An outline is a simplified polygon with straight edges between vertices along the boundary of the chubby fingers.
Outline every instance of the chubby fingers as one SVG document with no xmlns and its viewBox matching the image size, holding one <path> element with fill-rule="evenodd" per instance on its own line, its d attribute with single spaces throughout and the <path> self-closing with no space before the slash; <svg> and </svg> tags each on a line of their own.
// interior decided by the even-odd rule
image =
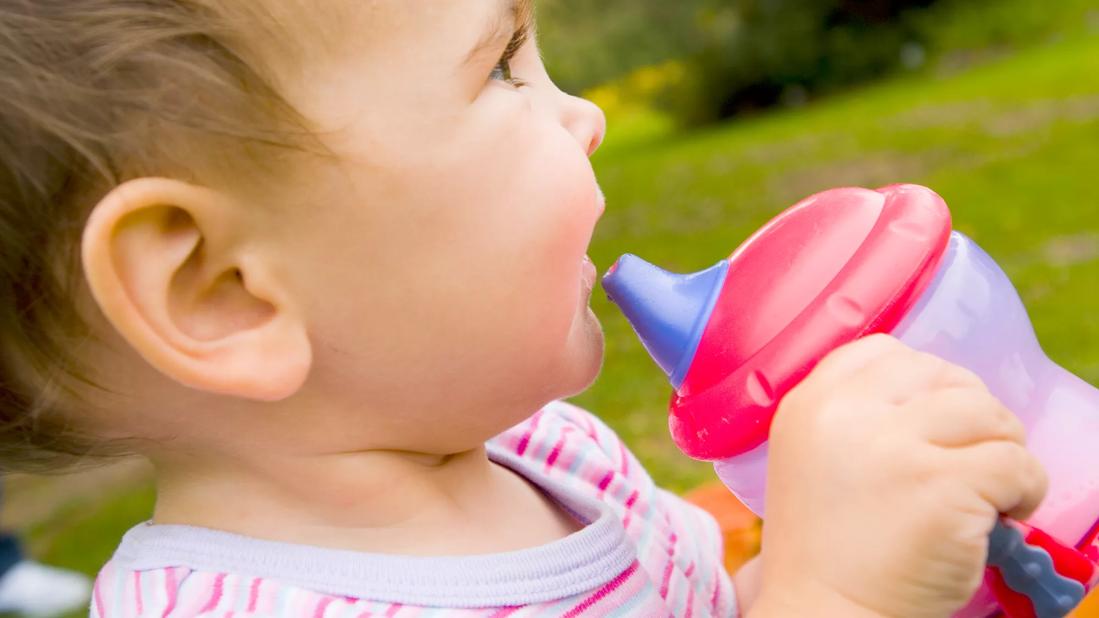
<svg viewBox="0 0 1099 618">
<path fill-rule="evenodd" d="M 1006 441 L 1021 445 L 1025 444 L 1025 429 L 1021 421 L 984 387 L 949 387 L 928 392 L 918 396 L 908 408 L 910 412 L 904 422 L 915 426 L 916 434 L 925 441 L 936 446 L 951 448 L 965 447 L 988 441 Z"/>
<path fill-rule="evenodd" d="M 981 499 L 989 504 L 998 512 L 1019 520 L 1027 519 L 1038 507 L 1045 495 L 1048 487 L 1048 478 L 1044 469 L 1038 460 L 1020 444 L 1013 441 L 1000 440 L 983 442 L 959 449 L 952 449 L 946 456 L 952 474 L 958 474 Z"/>
</svg>

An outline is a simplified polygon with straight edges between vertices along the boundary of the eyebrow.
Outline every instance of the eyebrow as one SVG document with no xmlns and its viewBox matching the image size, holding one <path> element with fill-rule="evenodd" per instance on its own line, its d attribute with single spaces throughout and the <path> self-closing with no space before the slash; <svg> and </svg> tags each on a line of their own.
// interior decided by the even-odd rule
<svg viewBox="0 0 1099 618">
<path fill-rule="evenodd" d="M 518 28 L 533 26 L 534 0 L 504 0 L 501 4 L 501 10 L 493 19 L 489 28 L 479 41 L 467 55 L 464 64 L 469 65 L 476 64 L 477 60 L 499 48 L 503 47 L 512 37 Z"/>
</svg>

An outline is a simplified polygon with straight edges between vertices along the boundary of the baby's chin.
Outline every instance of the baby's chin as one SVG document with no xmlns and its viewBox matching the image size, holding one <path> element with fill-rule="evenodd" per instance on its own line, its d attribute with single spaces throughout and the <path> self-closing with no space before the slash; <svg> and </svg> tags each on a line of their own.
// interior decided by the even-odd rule
<svg viewBox="0 0 1099 618">
<path fill-rule="evenodd" d="M 593 384 L 601 370 L 604 356 L 605 342 L 603 330 L 597 316 L 590 307 L 585 307 L 574 323 L 570 335 L 572 339 L 570 343 L 569 384 L 563 396 L 570 397 L 584 391 Z"/>
</svg>

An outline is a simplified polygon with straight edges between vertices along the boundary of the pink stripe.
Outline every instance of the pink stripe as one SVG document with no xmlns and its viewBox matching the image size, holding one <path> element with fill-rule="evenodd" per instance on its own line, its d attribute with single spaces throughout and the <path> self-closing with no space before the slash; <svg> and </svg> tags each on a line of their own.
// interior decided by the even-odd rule
<svg viewBox="0 0 1099 618">
<path fill-rule="evenodd" d="M 516 453 L 519 455 L 523 455 L 528 447 L 534 432 L 536 430 L 542 414 L 541 410 L 531 417 L 529 427 L 522 437 L 516 449 Z"/>
<path fill-rule="evenodd" d="M 225 614 L 224 618 L 233 618 L 235 612 L 231 610 Z"/>
<path fill-rule="evenodd" d="M 166 568 L 165 579 L 165 587 L 167 599 L 167 604 L 161 618 L 167 618 L 175 608 L 177 601 L 177 596 L 175 567 Z"/>
<path fill-rule="evenodd" d="M 590 416 L 585 414 L 581 416 L 587 429 L 588 434 L 596 444 L 601 447 L 600 441 L 599 441 L 596 428 Z"/>
<path fill-rule="evenodd" d="M 621 461 L 621 471 L 622 475 L 628 477 L 629 469 L 629 457 L 623 442 L 619 441 L 618 445 L 620 453 Z"/>
<path fill-rule="evenodd" d="M 693 586 L 689 586 L 688 591 L 688 596 L 686 608 L 685 613 L 686 618 L 691 618 L 693 615 L 694 587 Z"/>
<path fill-rule="evenodd" d="M 685 576 L 689 578 L 692 576 L 695 570 L 695 563 L 692 561 L 688 566 L 685 571 Z"/>
<path fill-rule="evenodd" d="M 391 618 L 397 614 L 401 610 L 403 606 L 400 604 L 392 604 L 385 614 L 385 618 Z"/>
<path fill-rule="evenodd" d="M 313 614 L 313 618 L 323 618 L 323 617 L 328 606 L 333 602 L 334 598 L 330 596 L 326 596 L 319 602 Z"/>
<path fill-rule="evenodd" d="M 100 575 L 96 580 L 94 587 L 94 593 L 93 593 L 97 614 L 101 618 L 105 618 L 105 613 L 101 590 L 102 583 L 104 578 L 102 571 Z"/>
<path fill-rule="evenodd" d="M 609 485 L 613 477 L 614 473 L 613 471 L 608 471 L 600 481 L 597 485 L 601 495 Z M 602 497 L 602 495 L 599 496 Z"/>
<path fill-rule="evenodd" d="M 554 446 L 546 461 L 546 468 L 547 470 L 553 467 L 560 454 L 566 438 L 562 436 Z"/>
<path fill-rule="evenodd" d="M 135 598 L 136 608 L 139 615 L 144 614 L 141 586 L 141 571 L 133 571 L 134 578 Z"/>
<path fill-rule="evenodd" d="M 719 566 L 713 579 L 714 587 L 714 591 L 710 603 L 711 609 L 711 613 L 716 613 L 721 585 L 720 586 L 721 579 L 721 573 L 720 571 L 721 567 Z"/>
<path fill-rule="evenodd" d="M 632 515 L 632 508 L 639 496 L 638 490 L 634 490 L 630 495 L 625 504 L 626 510 L 625 516 L 623 519 L 623 528 L 628 528 L 629 523 Z"/>
<path fill-rule="evenodd" d="M 620 586 L 632 576 L 639 566 L 639 562 L 635 560 L 628 568 L 597 591 L 567 613 L 561 618 L 573 618 L 579 615 L 599 601 L 604 598 Z"/>
<path fill-rule="evenodd" d="M 214 583 L 212 595 L 205 605 L 200 611 L 200 613 L 205 613 L 214 610 L 220 601 L 223 593 L 223 584 L 226 574 L 221 573 L 216 576 Z"/>
<path fill-rule="evenodd" d="M 666 600 L 668 593 L 671 575 L 674 563 L 669 559 L 665 567 L 660 591 L 660 596 Z"/>
<path fill-rule="evenodd" d="M 629 497 L 626 502 L 626 508 L 631 509 L 636 502 L 639 496 L 639 490 L 634 490 Z"/>
<path fill-rule="evenodd" d="M 575 448 L 568 448 L 563 450 L 563 454 L 560 459 L 558 467 L 564 470 L 567 470 L 571 468 L 578 455 L 578 450 Z M 582 477 L 578 470 L 576 477 Z"/>
<path fill-rule="evenodd" d="M 662 583 L 660 591 L 660 596 L 665 599 L 667 598 L 671 575 L 673 569 L 674 563 L 673 557 L 675 553 L 677 538 L 676 534 L 672 532 L 669 539 L 668 557 L 668 561 L 665 567 Z"/>
<path fill-rule="evenodd" d="M 499 610 L 488 617 L 489 618 L 505 618 L 518 610 L 521 606 L 516 606 L 512 607 L 506 607 Z"/>
<path fill-rule="evenodd" d="M 562 455 L 559 467 L 563 469 L 569 469 L 572 465 L 578 454 L 578 450 L 575 446 L 571 446 L 562 450 Z M 567 425 L 562 428 L 562 437 L 566 445 L 572 441 L 571 433 L 579 431 L 573 426 Z"/>
<path fill-rule="evenodd" d="M 255 578 L 252 583 L 250 588 L 249 599 L 247 609 L 248 612 L 255 612 L 258 599 L 259 590 L 263 580 L 260 578 Z"/>
</svg>

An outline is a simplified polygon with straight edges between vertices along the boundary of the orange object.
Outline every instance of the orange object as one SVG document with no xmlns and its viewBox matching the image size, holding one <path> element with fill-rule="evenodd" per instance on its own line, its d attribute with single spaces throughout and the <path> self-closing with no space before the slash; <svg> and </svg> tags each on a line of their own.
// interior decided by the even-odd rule
<svg viewBox="0 0 1099 618">
<path fill-rule="evenodd" d="M 1099 593 L 1094 593 L 1086 597 L 1082 604 L 1075 609 L 1069 616 L 1069 618 L 1099 618 Z"/>
</svg>

